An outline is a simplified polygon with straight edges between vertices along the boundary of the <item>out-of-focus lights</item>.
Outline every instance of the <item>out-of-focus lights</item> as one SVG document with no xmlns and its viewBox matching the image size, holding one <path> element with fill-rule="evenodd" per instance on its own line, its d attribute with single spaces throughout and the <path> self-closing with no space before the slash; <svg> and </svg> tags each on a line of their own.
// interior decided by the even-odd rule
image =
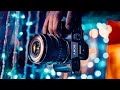
<svg viewBox="0 0 120 90">
<path fill-rule="evenodd" d="M 95 58 L 94 62 L 97 63 L 99 63 L 100 59 L 99 58 Z"/>
<path fill-rule="evenodd" d="M 81 74 L 81 79 L 87 79 L 87 75 L 85 74 Z"/>
<path fill-rule="evenodd" d="M 102 76 L 101 75 L 101 71 L 97 70 L 94 72 L 94 73 L 96 77 Z"/>
<path fill-rule="evenodd" d="M 50 76 L 48 75 L 47 74 L 46 79 L 50 79 Z"/>
<path fill-rule="evenodd" d="M 34 78 L 34 75 L 32 74 L 30 74 L 30 78 Z"/>
<path fill-rule="evenodd" d="M 103 38 L 104 43 L 108 43 L 109 42 L 109 38 Z"/>
<path fill-rule="evenodd" d="M 21 14 L 21 18 L 24 19 L 25 17 L 24 13 L 22 16 Z"/>
<path fill-rule="evenodd" d="M 15 74 L 14 79 L 17 79 L 18 77 L 18 75 L 16 75 Z"/>
<path fill-rule="evenodd" d="M 62 73 L 61 72 L 57 72 L 57 75 L 60 76 L 61 76 Z"/>
<path fill-rule="evenodd" d="M 98 36 L 98 30 L 96 29 L 92 29 L 92 31 L 91 29 L 89 33 L 90 37 L 95 38 L 99 37 Z"/>
<path fill-rule="evenodd" d="M 69 79 L 75 79 L 75 77 L 73 76 L 69 77 L 67 78 Z"/>
<path fill-rule="evenodd" d="M 87 78 L 88 79 L 93 79 L 93 76 L 92 75 L 88 75 Z"/>
<path fill-rule="evenodd" d="M 8 72 L 7 75 L 10 76 L 11 76 L 11 72 Z"/>
<path fill-rule="evenodd" d="M 55 73 L 54 69 L 51 70 L 51 75 L 54 76 L 56 75 L 56 71 Z"/>
<path fill-rule="evenodd" d="M 5 59 L 6 57 L 5 53 L 2 53 L 2 58 Z"/>
<path fill-rule="evenodd" d="M 106 60 L 109 56 L 109 55 L 106 51 L 103 55 L 103 56 Z"/>
<path fill-rule="evenodd" d="M 89 67 L 87 68 L 92 68 L 94 64 L 92 63 L 94 62 L 88 62 L 87 66 Z"/>
<path fill-rule="evenodd" d="M 25 24 L 28 26 L 34 25 L 33 24 L 33 22 L 30 21 Z"/>
<path fill-rule="evenodd" d="M 106 28 L 110 34 L 112 31 L 112 27 L 109 25 L 107 25 Z"/>
<path fill-rule="evenodd" d="M 85 41 L 89 39 L 90 38 L 86 35 L 83 36 L 85 37 L 83 37 Z"/>
<path fill-rule="evenodd" d="M 50 72 L 49 71 L 48 68 L 45 68 L 44 71 L 46 73 Z"/>
</svg>

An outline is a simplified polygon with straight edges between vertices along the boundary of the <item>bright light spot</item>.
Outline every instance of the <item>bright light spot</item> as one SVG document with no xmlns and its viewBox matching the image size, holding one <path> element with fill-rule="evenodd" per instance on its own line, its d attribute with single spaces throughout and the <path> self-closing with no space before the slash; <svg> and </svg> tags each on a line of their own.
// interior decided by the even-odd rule
<svg viewBox="0 0 120 90">
<path fill-rule="evenodd" d="M 89 39 L 90 38 L 86 35 L 83 36 L 85 37 L 83 37 L 85 41 Z"/>
<path fill-rule="evenodd" d="M 19 47 L 19 51 L 23 51 L 23 48 L 21 47 Z"/>
<path fill-rule="evenodd" d="M 102 24 L 101 23 L 97 23 L 97 27 L 99 30 L 102 26 Z"/>
<path fill-rule="evenodd" d="M 18 16 L 14 13 L 13 12 L 12 17 L 16 17 Z"/>
<path fill-rule="evenodd" d="M 93 79 L 93 76 L 92 75 L 88 75 L 87 78 L 88 79 Z"/>
<path fill-rule="evenodd" d="M 30 78 L 34 78 L 34 75 L 32 74 L 30 74 Z"/>
<path fill-rule="evenodd" d="M 106 23 L 102 23 L 102 27 L 105 28 L 106 28 Z"/>
<path fill-rule="evenodd" d="M 25 17 L 25 15 L 21 15 L 21 18 L 24 19 Z"/>
<path fill-rule="evenodd" d="M 19 77 L 16 75 L 15 74 L 14 79 L 17 79 Z"/>
<path fill-rule="evenodd" d="M 46 79 L 50 79 L 50 76 L 48 75 L 47 74 Z"/>
<path fill-rule="evenodd" d="M 81 74 L 81 79 L 87 79 L 87 75 L 85 74 Z"/>
<path fill-rule="evenodd" d="M 99 63 L 100 59 L 99 58 L 95 58 L 94 62 L 97 63 Z"/>
<path fill-rule="evenodd" d="M 12 24 L 8 23 L 7 26 L 10 26 Z"/>
<path fill-rule="evenodd" d="M 75 79 L 75 77 L 73 76 L 69 77 L 66 79 Z"/>
<path fill-rule="evenodd" d="M 23 32 L 19 32 L 19 35 L 22 36 L 23 34 Z"/>
<path fill-rule="evenodd" d="M 87 66 L 89 67 L 87 68 L 92 68 L 93 66 L 93 62 L 89 62 Z"/>
<path fill-rule="evenodd" d="M 107 43 L 109 42 L 109 38 L 103 38 L 103 40 L 106 44 Z"/>
<path fill-rule="evenodd" d="M 98 36 L 98 30 L 96 29 L 92 29 L 92 31 L 91 29 L 89 33 L 90 37 L 95 38 L 99 37 Z"/>
<path fill-rule="evenodd" d="M 55 76 L 56 73 L 55 72 L 53 68 L 51 71 L 51 75 L 54 76 Z"/>
<path fill-rule="evenodd" d="M 57 72 L 57 75 L 60 76 L 61 76 L 62 73 L 61 72 Z"/>
<path fill-rule="evenodd" d="M 46 69 L 45 67 L 44 72 L 48 73 L 49 71 L 47 67 Z"/>
<path fill-rule="evenodd" d="M 101 71 L 97 70 L 94 72 L 95 76 L 99 77 L 100 75 L 101 77 Z"/>
<path fill-rule="evenodd" d="M 11 76 L 11 72 L 8 72 L 7 75 Z"/>
<path fill-rule="evenodd" d="M 112 27 L 109 25 L 107 25 L 106 28 L 110 34 L 112 31 Z"/>
<path fill-rule="evenodd" d="M 100 63 L 100 67 L 105 67 L 106 65 L 106 61 L 102 61 L 104 60 L 100 61 L 99 65 Z"/>
<path fill-rule="evenodd" d="M 106 51 L 103 55 L 103 56 L 106 60 L 109 56 L 109 55 Z"/>
<path fill-rule="evenodd" d="M 25 24 L 28 26 L 34 25 L 33 24 L 33 22 L 30 21 Z"/>
<path fill-rule="evenodd" d="M 4 60 L 6 56 L 5 53 L 2 53 L 2 57 Z"/>
</svg>

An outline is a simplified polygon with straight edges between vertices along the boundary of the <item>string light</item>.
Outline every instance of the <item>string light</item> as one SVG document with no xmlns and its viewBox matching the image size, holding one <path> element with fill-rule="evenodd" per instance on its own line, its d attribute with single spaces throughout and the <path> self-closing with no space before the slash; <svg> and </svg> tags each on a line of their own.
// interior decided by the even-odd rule
<svg viewBox="0 0 120 90">
<path fill-rule="evenodd" d="M 33 25 L 33 22 L 29 21 L 25 23 L 27 24 L 25 25 L 29 26 Z"/>
<path fill-rule="evenodd" d="M 92 31 L 91 29 L 89 33 L 90 37 L 95 38 L 99 37 L 98 36 L 98 30 L 96 29 L 92 29 Z"/>
<path fill-rule="evenodd" d="M 2 53 L 2 59 L 5 59 L 6 57 L 5 53 Z"/>
</svg>

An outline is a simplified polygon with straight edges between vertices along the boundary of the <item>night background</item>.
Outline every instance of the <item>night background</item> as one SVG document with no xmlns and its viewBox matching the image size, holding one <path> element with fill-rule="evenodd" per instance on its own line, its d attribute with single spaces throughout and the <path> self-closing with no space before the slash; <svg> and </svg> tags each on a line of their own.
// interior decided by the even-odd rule
<svg viewBox="0 0 120 90">
<path fill-rule="evenodd" d="M 82 18 L 82 23 L 81 25 L 84 32 L 84 40 L 88 43 L 89 47 L 89 58 L 86 60 L 81 61 L 81 74 L 75 75 L 77 74 L 69 73 L 55 72 L 51 65 L 41 64 L 37 65 L 30 62 L 28 58 L 28 54 L 27 50 L 28 46 L 28 43 L 31 37 L 32 37 L 36 34 L 41 34 L 42 32 L 42 28 L 46 15 L 46 11 L 0 11 L 0 71 L 1 79 L 105 79 L 106 65 L 106 61 L 109 56 L 109 55 L 106 50 L 106 47 L 109 42 L 109 38 L 108 37 L 111 32 L 112 32 L 112 27 L 107 23 L 111 20 L 115 21 L 119 21 L 120 19 L 120 12 L 114 11 L 109 12 L 107 11 L 94 11 L 84 12 Z"/>
</svg>

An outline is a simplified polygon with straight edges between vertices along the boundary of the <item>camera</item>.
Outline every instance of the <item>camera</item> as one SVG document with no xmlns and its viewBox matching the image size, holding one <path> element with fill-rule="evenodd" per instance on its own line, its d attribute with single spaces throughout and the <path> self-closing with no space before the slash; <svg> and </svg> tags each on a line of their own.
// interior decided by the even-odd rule
<svg viewBox="0 0 120 90">
<path fill-rule="evenodd" d="M 28 52 L 28 54 L 30 61 L 36 64 L 46 63 L 47 64 L 53 64 L 53 69 L 54 67 L 56 71 L 63 71 L 63 72 L 68 70 L 66 66 L 64 66 L 68 63 L 70 63 L 71 67 L 70 70 L 74 72 L 79 71 L 80 69 L 80 60 L 86 60 L 88 57 L 88 52 L 89 48 L 87 43 L 84 41 L 83 36 L 83 31 L 81 27 L 76 27 L 75 25 L 70 29 L 72 30 L 67 30 L 65 27 L 65 22 L 62 21 L 60 25 L 60 29 L 62 33 L 63 38 L 60 38 L 50 34 L 42 34 L 36 35 L 33 37 L 31 39 L 29 43 Z"/>
</svg>

